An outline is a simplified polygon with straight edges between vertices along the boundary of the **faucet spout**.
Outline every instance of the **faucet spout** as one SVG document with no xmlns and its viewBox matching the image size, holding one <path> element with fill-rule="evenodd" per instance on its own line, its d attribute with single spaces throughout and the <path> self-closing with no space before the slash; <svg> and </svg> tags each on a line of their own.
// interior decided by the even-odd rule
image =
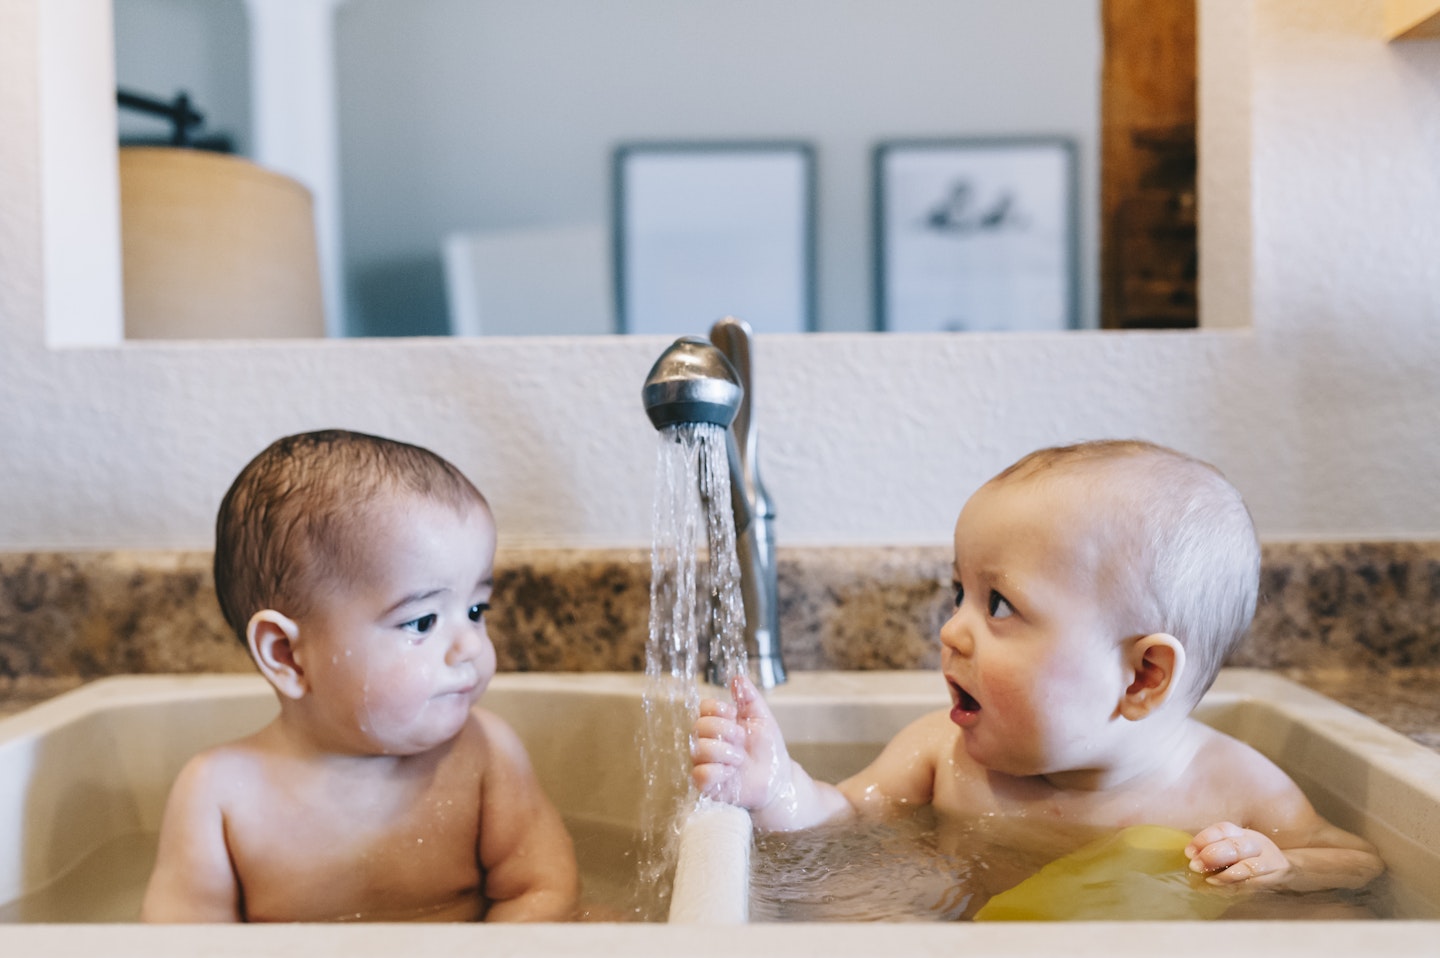
<svg viewBox="0 0 1440 958">
<path fill-rule="evenodd" d="M 787 681 L 781 652 L 778 607 L 778 581 L 773 530 L 774 508 L 760 478 L 753 416 L 749 326 L 730 316 L 713 325 L 709 341 L 695 337 L 681 337 L 664 352 L 654 365 L 642 389 L 642 400 L 652 424 L 658 429 L 682 423 L 709 422 L 725 428 L 746 643 L 754 660 L 757 682 L 766 689 Z"/>
<path fill-rule="evenodd" d="M 708 341 L 695 337 L 682 337 L 670 346 L 654 364 L 642 388 L 642 401 L 647 414 L 656 429 L 683 423 L 710 423 L 728 429 L 742 405 L 744 390 L 740 377 L 727 359 Z"/>
</svg>

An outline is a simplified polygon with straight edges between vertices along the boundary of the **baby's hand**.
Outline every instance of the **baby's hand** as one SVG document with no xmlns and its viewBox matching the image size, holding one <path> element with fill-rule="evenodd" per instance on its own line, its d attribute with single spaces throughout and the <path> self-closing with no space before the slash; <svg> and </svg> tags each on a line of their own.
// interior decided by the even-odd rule
<svg viewBox="0 0 1440 958">
<path fill-rule="evenodd" d="M 1216 885 L 1233 885 L 1254 880 L 1258 884 L 1269 885 L 1283 882 L 1291 870 L 1289 859 L 1270 837 L 1258 831 L 1242 828 L 1230 822 L 1220 822 L 1197 833 L 1185 850 L 1192 871 L 1205 875 L 1208 883 Z"/>
<path fill-rule="evenodd" d="M 695 727 L 692 778 L 702 795 L 751 810 L 764 809 L 791 789 L 791 763 L 778 725 L 767 705 L 750 680 L 742 675 L 732 679 L 731 688 L 736 704 L 712 699 L 703 700 Z"/>
</svg>

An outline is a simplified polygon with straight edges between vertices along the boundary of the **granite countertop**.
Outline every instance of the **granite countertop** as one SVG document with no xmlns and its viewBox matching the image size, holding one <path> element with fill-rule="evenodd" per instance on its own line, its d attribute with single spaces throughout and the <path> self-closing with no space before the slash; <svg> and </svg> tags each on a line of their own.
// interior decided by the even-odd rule
<svg viewBox="0 0 1440 958">
<path fill-rule="evenodd" d="M 63 693 L 79 687 L 91 680 L 71 676 L 38 678 L 30 677 L 0 677 L 0 719 L 18 713 Z"/>
<path fill-rule="evenodd" d="M 1440 751 L 1440 542 L 1265 543 L 1260 601 L 1249 637 L 1227 664 L 1276 670 L 1430 747 Z M 139 673 L 254 672 L 246 650 L 220 618 L 206 552 L 98 553 L 0 553 L 0 716 L 9 715 L 101 676 Z M 779 556 L 781 630 L 790 669 L 927 669 L 939 666 L 937 634 L 951 606 L 948 547 L 780 549 Z M 490 623 L 501 671 L 642 671 L 648 630 L 650 560 L 644 550 L 502 550 L 497 556 L 497 577 Z"/>
<path fill-rule="evenodd" d="M 1342 669 L 1282 669 L 1283 674 L 1435 750 L 1440 753 L 1440 667 L 1412 667 L 1373 672 Z"/>
</svg>

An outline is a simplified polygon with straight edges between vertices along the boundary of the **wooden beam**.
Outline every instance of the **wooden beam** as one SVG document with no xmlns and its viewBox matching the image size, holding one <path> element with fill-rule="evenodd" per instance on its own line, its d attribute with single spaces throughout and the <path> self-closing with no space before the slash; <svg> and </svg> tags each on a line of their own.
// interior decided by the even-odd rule
<svg viewBox="0 0 1440 958">
<path fill-rule="evenodd" d="M 1429 39 L 1440 37 L 1440 0 L 1387 0 L 1385 11 L 1385 36 L 1391 40 Z"/>
<path fill-rule="evenodd" d="M 1102 0 L 1104 47 L 1101 138 L 1101 254 L 1100 326 L 1110 328 L 1195 327 L 1198 323 L 1198 262 L 1196 224 L 1196 147 L 1197 93 L 1196 0 Z"/>
</svg>

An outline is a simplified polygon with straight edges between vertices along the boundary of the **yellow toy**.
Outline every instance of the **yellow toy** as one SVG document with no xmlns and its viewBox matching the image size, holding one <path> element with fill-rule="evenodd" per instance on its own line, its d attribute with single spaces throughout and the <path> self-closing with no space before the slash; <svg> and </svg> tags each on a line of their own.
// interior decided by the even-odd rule
<svg viewBox="0 0 1440 958">
<path fill-rule="evenodd" d="M 1183 851 L 1192 836 L 1179 830 L 1157 826 L 1131 826 L 1050 863 L 1018 885 L 991 898 L 974 916 L 974 921 L 1035 920 L 1188 920 L 1217 918 L 1229 907 L 1234 897 L 1204 883 L 1202 878 L 1190 871 Z"/>
</svg>

